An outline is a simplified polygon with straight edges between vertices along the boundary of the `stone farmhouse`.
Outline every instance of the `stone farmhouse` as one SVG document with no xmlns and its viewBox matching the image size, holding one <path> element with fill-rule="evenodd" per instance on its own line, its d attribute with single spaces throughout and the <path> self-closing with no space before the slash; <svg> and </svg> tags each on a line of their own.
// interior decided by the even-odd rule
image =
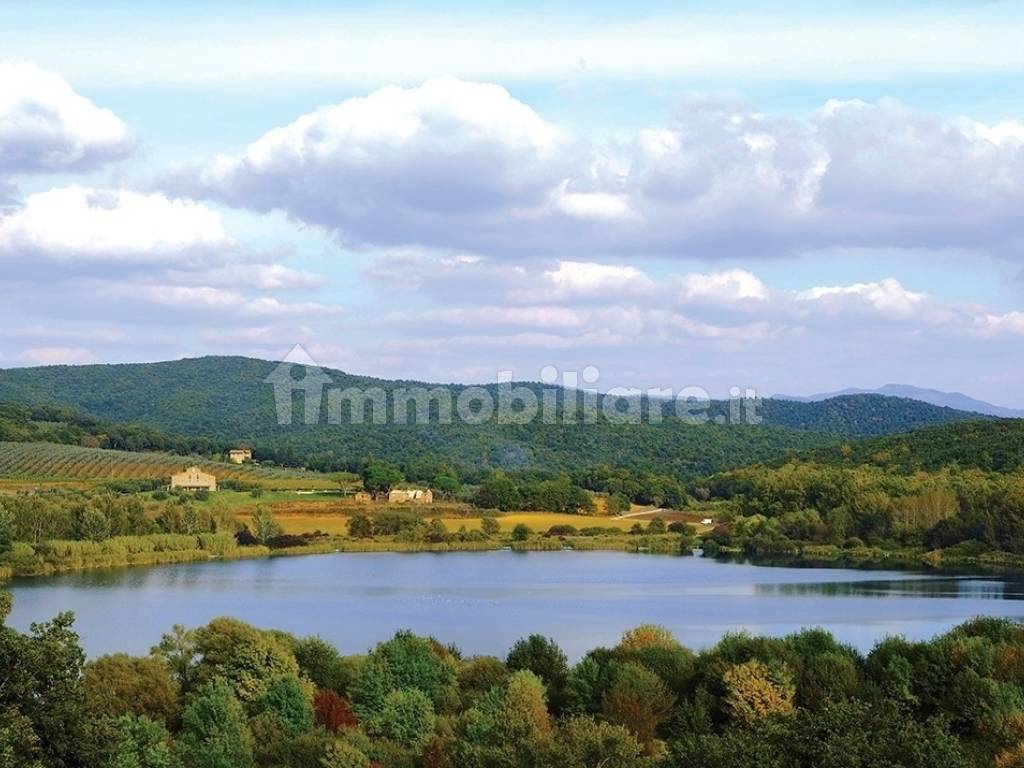
<svg viewBox="0 0 1024 768">
<path fill-rule="evenodd" d="M 192 466 L 179 473 L 172 474 L 170 481 L 170 486 L 171 490 L 180 489 L 188 491 L 195 491 L 202 490 L 213 491 L 217 491 L 217 481 L 215 476 L 205 472 L 195 466 Z"/>
<path fill-rule="evenodd" d="M 239 448 L 229 450 L 228 455 L 229 460 L 233 463 L 240 464 L 252 460 L 252 453 L 251 449 Z"/>
<path fill-rule="evenodd" d="M 429 504 L 433 502 L 433 495 L 431 489 L 392 489 L 388 495 L 388 503 L 402 503 Z"/>
</svg>

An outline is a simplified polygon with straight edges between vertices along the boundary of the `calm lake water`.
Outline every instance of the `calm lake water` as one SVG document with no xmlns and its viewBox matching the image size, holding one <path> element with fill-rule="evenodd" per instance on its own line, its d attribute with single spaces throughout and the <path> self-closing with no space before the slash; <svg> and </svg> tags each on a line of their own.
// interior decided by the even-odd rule
<svg viewBox="0 0 1024 768">
<path fill-rule="evenodd" d="M 283 629 L 299 635 L 317 634 L 335 643 L 343 653 L 360 653 L 403 627 L 459 645 L 466 653 L 504 654 L 515 640 L 534 631 L 555 638 L 573 660 L 595 646 L 614 644 L 624 630 L 646 621 L 666 625 L 690 648 L 706 647 L 731 630 L 782 636 L 806 626 L 820 626 L 865 651 L 888 633 L 924 640 L 978 614 L 1024 618 L 1024 582 L 972 576 L 940 576 L 907 572 L 771 567 L 719 562 L 710 559 L 603 552 L 512 553 L 506 552 L 415 554 L 381 553 L 321 555 L 110 570 L 14 581 L 10 586 L 16 600 L 9 624 L 22 630 L 63 610 L 74 610 L 84 646 L 90 655 L 119 651 L 143 654 L 176 622 L 193 628 L 221 615 L 231 615 L 262 627 Z"/>
</svg>

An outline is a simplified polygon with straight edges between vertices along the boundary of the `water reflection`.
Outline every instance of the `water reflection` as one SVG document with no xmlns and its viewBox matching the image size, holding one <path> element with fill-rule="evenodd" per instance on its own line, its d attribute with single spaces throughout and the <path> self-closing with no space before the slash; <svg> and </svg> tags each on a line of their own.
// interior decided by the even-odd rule
<svg viewBox="0 0 1024 768">
<path fill-rule="evenodd" d="M 1024 583 L 972 577 L 926 577 L 920 578 L 850 581 L 837 581 L 790 583 L 771 583 L 755 585 L 755 593 L 763 595 L 787 595 L 843 597 L 981 599 L 986 600 L 1024 600 Z"/>
</svg>

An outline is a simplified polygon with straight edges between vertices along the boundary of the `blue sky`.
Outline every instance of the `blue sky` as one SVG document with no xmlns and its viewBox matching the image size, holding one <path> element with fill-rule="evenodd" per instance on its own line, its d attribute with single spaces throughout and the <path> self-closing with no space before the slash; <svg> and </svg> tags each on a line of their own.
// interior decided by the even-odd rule
<svg viewBox="0 0 1024 768">
<path fill-rule="evenodd" d="M 280 356 L 300 342 L 321 362 L 363 374 L 490 382 L 500 370 L 535 379 L 541 367 L 600 367 L 603 387 L 704 387 L 717 396 L 733 385 L 796 393 L 899 382 L 963 391 L 1009 405 L 1024 405 L 1021 205 L 1024 201 L 1024 4 L 1014 2 L 802 3 L 461 3 L 403 4 L 327 3 L 60 3 L 0 3 L 0 260 L 5 263 L 0 365 L 160 359 L 205 354 Z"/>
</svg>

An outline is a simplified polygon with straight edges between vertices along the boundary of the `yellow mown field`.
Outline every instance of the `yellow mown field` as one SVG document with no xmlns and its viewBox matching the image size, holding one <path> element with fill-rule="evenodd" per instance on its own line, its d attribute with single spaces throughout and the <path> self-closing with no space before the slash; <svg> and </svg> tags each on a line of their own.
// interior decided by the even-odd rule
<svg viewBox="0 0 1024 768">
<path fill-rule="evenodd" d="M 555 525 L 571 525 L 578 529 L 594 526 L 616 528 L 627 532 L 635 523 L 647 524 L 645 520 L 634 518 L 619 519 L 606 517 L 539 512 L 510 513 L 497 518 L 502 530 L 508 532 L 522 522 L 537 532 L 543 532 Z M 275 510 L 275 516 L 285 533 L 298 534 L 317 531 L 333 535 L 346 534 L 349 516 L 344 514 L 327 514 L 289 513 Z M 440 517 L 448 529 L 453 532 L 464 526 L 469 530 L 480 530 L 482 517 Z M 250 514 L 239 514 L 235 516 L 240 522 L 247 523 L 250 519 Z"/>
</svg>

